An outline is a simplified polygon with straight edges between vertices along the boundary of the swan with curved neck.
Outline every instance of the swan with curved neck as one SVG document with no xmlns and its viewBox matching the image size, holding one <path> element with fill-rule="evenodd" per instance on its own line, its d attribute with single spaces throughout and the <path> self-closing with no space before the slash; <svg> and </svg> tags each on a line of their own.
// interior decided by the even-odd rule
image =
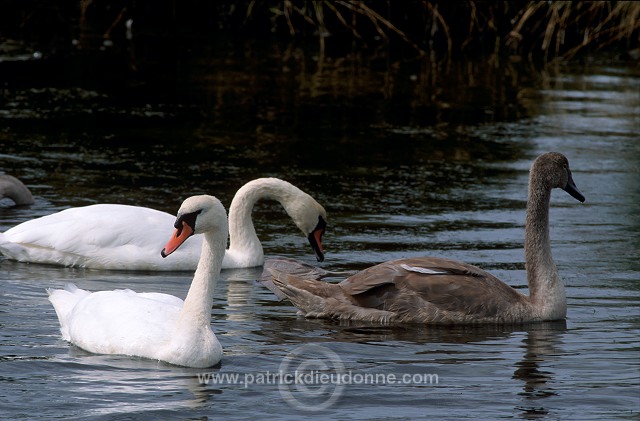
<svg viewBox="0 0 640 421">
<path fill-rule="evenodd" d="M 213 366 L 219 362 L 222 356 L 222 347 L 210 327 L 213 293 L 221 268 L 228 235 L 228 223 L 224 207 L 215 197 L 203 195 L 191 197 L 185 200 L 178 213 L 175 232 L 162 252 L 162 257 L 169 255 L 193 234 L 203 234 L 201 256 L 190 287 L 184 302 L 177 297 L 159 293 L 138 293 L 128 290 L 101 291 L 92 293 L 70 285 L 64 290 L 48 290 L 50 300 L 54 307 L 61 325 L 61 332 L 64 339 L 81 348 L 92 353 L 137 356 L 166 362 L 176 365 L 201 368 Z"/>
<path fill-rule="evenodd" d="M 10 199 L 14 202 L 16 206 L 26 205 L 30 205 L 34 203 L 33 197 L 30 191 L 21 181 L 14 177 L 7 174 L 0 175 L 0 199 L 5 198 L 5 197 Z"/>
<path fill-rule="evenodd" d="M 564 287 L 552 258 L 549 234 L 549 205 L 552 188 L 561 188 L 582 203 L 585 199 L 576 187 L 566 157 L 558 152 L 540 155 L 534 162 L 530 171 L 525 234 L 525 258 L 530 295 L 526 296 L 482 269 L 462 262 L 432 257 L 402 259 L 386 262 L 369 268 L 350 277 L 338 284 L 326 283 L 292 270 L 295 274 L 287 273 L 286 264 L 276 261 L 266 261 L 263 278 L 271 278 L 267 286 L 278 294 L 286 296 L 308 317 L 359 320 L 382 323 L 393 322 L 439 324 L 495 324 L 558 320 L 566 317 L 567 307 Z"/>
<path fill-rule="evenodd" d="M 143 207 L 113 204 L 99 204 L 90 206 L 73 208 L 22 223 L 0 234 L 0 253 L 10 259 L 19 261 L 112 270 L 195 270 L 200 254 L 202 238 L 197 236 L 178 250 L 176 259 L 162 259 L 157 252 L 157 246 L 164 238 L 163 226 L 173 223 L 174 217 L 167 213 Z M 308 239 L 318 260 L 323 261 L 322 237 L 326 227 L 326 211 L 311 196 L 286 181 L 275 178 L 261 178 L 249 182 L 239 189 L 232 202 L 229 214 L 230 233 L 229 246 L 222 264 L 223 269 L 250 267 L 262 265 L 264 261 L 262 245 L 257 237 L 250 213 L 259 199 L 273 199 L 280 202 L 293 221 Z"/>
<path fill-rule="evenodd" d="M 278 201 L 300 229 L 306 236 L 316 256 L 318 261 L 323 261 L 322 237 L 326 227 L 326 211 L 311 196 L 289 183 L 276 178 L 260 178 L 247 183 L 238 190 L 229 209 L 229 246 L 223 262 L 223 268 L 236 268 L 258 266 L 262 265 L 264 261 L 263 248 L 257 236 L 251 216 L 255 203 L 262 199 L 270 199 Z"/>
</svg>

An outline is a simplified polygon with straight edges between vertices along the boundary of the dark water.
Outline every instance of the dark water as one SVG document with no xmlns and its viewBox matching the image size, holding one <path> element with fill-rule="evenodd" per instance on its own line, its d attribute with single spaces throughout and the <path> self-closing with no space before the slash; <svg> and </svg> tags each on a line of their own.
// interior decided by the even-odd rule
<svg viewBox="0 0 640 421">
<path fill-rule="evenodd" d="M 8 418 L 140 418 L 209 419 L 320 416 L 342 419 L 428 418 L 433 419 L 637 419 L 640 409 L 640 104 L 640 74 L 631 67 L 599 65 L 557 70 L 518 85 L 512 102 L 485 98 L 481 88 L 456 98 L 455 87 L 440 96 L 438 105 L 422 99 L 434 86 L 418 87 L 426 73 L 385 73 L 357 62 L 343 68 L 329 61 L 329 70 L 284 69 L 280 60 L 205 55 L 188 63 L 189 75 L 178 74 L 175 85 L 125 101 L 97 86 L 18 86 L 5 89 L 0 110 L 0 169 L 24 180 L 36 196 L 35 206 L 15 208 L 7 201 L 0 202 L 0 229 L 71 206 L 108 202 L 148 206 L 174 213 L 185 196 L 205 192 L 216 195 L 227 204 L 242 183 L 261 176 L 279 176 L 306 190 L 327 208 L 329 217 L 324 268 L 336 270 L 361 269 L 380 261 L 427 254 L 464 260 L 489 270 L 514 287 L 527 290 L 522 250 L 528 168 L 538 154 L 555 149 L 569 157 L 575 181 L 588 200 L 582 205 L 560 190 L 552 193 L 551 230 L 554 257 L 568 292 L 567 322 L 514 327 L 437 328 L 349 324 L 300 318 L 293 307 L 254 283 L 261 269 L 223 271 L 212 311 L 214 329 L 226 353 L 220 366 L 207 370 L 181 368 L 143 359 L 88 354 L 60 340 L 58 321 L 44 289 L 71 282 L 90 290 L 127 288 L 185 296 L 192 275 L 186 273 L 103 272 L 0 261 L 0 416 Z M 266 255 L 284 255 L 315 263 L 306 243 L 278 205 L 263 203 L 253 213 Z M 268 375 L 284 371 L 344 368 L 352 384 L 282 385 Z M 238 374 L 238 383 L 203 384 L 197 375 Z M 365 375 L 378 376 L 376 384 L 365 384 Z"/>
</svg>

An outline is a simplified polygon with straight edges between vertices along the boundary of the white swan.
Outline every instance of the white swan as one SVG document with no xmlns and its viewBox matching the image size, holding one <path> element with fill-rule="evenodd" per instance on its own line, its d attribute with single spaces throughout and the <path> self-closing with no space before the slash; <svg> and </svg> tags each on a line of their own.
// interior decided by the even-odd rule
<svg viewBox="0 0 640 421">
<path fill-rule="evenodd" d="M 19 261 L 112 270 L 195 270 L 198 261 L 202 239 L 199 235 L 177 251 L 179 257 L 175 259 L 162 259 L 158 253 L 158 246 L 165 236 L 164 227 L 173 223 L 174 217 L 167 213 L 143 207 L 113 204 L 98 204 L 84 207 L 73 208 L 22 223 L 0 234 L 0 253 L 10 259 Z M 239 189 L 233 199 L 229 212 L 229 248 L 224 257 L 222 269 L 260 266 L 264 263 L 263 249 L 255 230 L 251 217 L 251 211 L 258 200 L 265 198 L 278 200 L 295 223 L 308 239 L 319 261 L 323 260 L 322 238 L 326 225 L 326 211 L 311 196 L 286 181 L 275 178 L 261 178 L 249 182 Z"/>
<path fill-rule="evenodd" d="M 530 172 L 525 233 L 525 258 L 530 295 L 526 296 L 482 269 L 462 262 L 439 258 L 426 257 L 395 260 L 375 265 L 336 284 L 316 280 L 318 273 L 292 263 L 266 260 L 262 281 L 280 297 L 284 295 L 308 317 L 360 320 L 383 323 L 391 322 L 441 324 L 470 324 L 474 323 L 495 324 L 558 320 L 566 317 L 567 306 L 564 287 L 552 258 L 549 235 L 549 207 L 552 188 L 562 188 L 582 203 L 586 199 L 575 186 L 566 157 L 558 153 L 548 153 L 540 156 L 534 161 Z"/>
<path fill-rule="evenodd" d="M 203 234 L 202 250 L 197 269 L 184 302 L 176 296 L 159 293 L 139 293 L 129 290 L 91 292 L 69 285 L 63 290 L 47 290 L 59 320 L 63 339 L 91 353 L 135 356 L 158 360 L 181 366 L 201 368 L 213 366 L 219 362 L 222 356 L 222 347 L 210 327 L 213 292 L 220 272 L 228 235 L 228 225 L 226 213 L 220 201 L 214 197 L 205 195 L 190 197 L 184 201 L 178 212 L 175 233 L 162 252 L 164 258 L 193 234 Z"/>
<path fill-rule="evenodd" d="M 17 205 L 30 205 L 34 203 L 33 197 L 30 191 L 21 181 L 14 177 L 7 174 L 0 175 L 0 199 L 5 198 L 5 197 L 10 199 Z"/>
</svg>

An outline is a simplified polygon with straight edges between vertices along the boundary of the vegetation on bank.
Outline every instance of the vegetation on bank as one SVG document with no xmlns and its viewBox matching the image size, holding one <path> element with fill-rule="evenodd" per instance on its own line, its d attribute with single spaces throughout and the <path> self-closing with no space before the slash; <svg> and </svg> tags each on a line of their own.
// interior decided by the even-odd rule
<svg viewBox="0 0 640 421">
<path fill-rule="evenodd" d="M 638 48 L 640 39 L 640 2 L 626 1 L 458 1 L 441 0 L 421 1 L 361 1 L 327 0 L 302 2 L 280 1 L 270 7 L 275 30 L 284 26 L 291 36 L 303 33 L 350 35 L 354 39 L 369 41 L 379 38 L 385 40 L 399 40 L 409 46 L 419 55 L 442 58 L 471 57 L 493 55 L 518 55 L 533 59 L 572 58 L 581 53 L 596 51 L 612 47 L 628 52 Z M 249 3 L 247 16 L 251 16 L 255 7 L 264 2 L 254 0 Z"/>
<path fill-rule="evenodd" d="M 327 43 L 352 45 L 356 43 L 368 47 L 391 44 L 405 55 L 424 56 L 439 60 L 500 56 L 513 56 L 546 61 L 556 58 L 570 59 L 585 53 L 614 50 L 636 59 L 640 43 L 640 1 L 517 1 L 385 0 L 152 0 L 77 0 L 52 3 L 30 0 L 18 2 L 0 0 L 3 12 L 0 22 L 0 39 L 18 39 L 56 49 L 68 44 L 89 32 L 110 43 L 125 43 L 137 34 L 160 33 L 170 36 L 225 33 L 234 37 L 263 37 L 275 34 L 281 37 L 317 39 L 322 50 Z"/>
</svg>

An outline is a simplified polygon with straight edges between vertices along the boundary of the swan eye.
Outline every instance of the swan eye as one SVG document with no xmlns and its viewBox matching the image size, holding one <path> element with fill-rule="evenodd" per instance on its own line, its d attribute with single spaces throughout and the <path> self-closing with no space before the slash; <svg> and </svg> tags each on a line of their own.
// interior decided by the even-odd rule
<svg viewBox="0 0 640 421">
<path fill-rule="evenodd" d="M 197 216 L 203 211 L 199 210 L 197 211 L 181 215 L 176 220 L 174 227 L 179 230 L 179 234 L 183 227 L 183 223 L 189 224 L 190 228 L 195 231 L 195 224 Z"/>
</svg>

